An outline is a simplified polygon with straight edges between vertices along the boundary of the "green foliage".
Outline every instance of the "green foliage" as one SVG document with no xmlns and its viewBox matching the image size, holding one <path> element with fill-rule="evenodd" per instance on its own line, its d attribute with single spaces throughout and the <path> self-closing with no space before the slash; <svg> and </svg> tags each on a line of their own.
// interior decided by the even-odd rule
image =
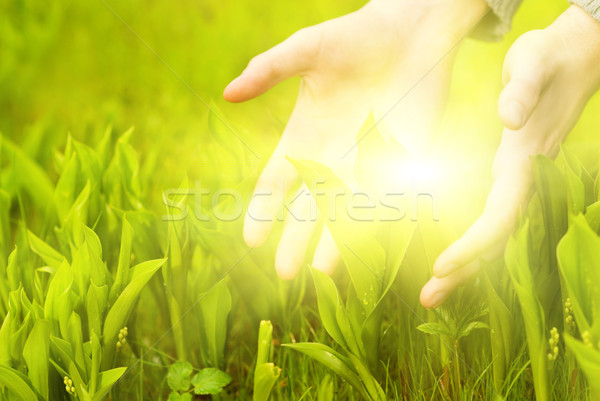
<svg viewBox="0 0 600 401">
<path fill-rule="evenodd" d="M 381 323 L 381 305 L 396 276 L 414 229 L 414 223 L 401 221 L 387 233 L 393 240 L 395 250 L 387 254 L 376 238 L 377 233 L 369 226 L 362 225 L 350 216 L 346 203 L 335 200 L 336 194 L 350 194 L 349 189 L 325 167 L 317 163 L 293 161 L 303 180 L 310 186 L 318 182 L 325 196 L 315 196 L 318 208 L 322 215 L 327 216 L 331 213 L 335 213 L 335 219 L 327 218 L 326 223 L 332 234 L 343 260 L 352 284 L 345 306 L 333 280 L 312 267 L 311 271 L 317 294 L 319 313 L 324 326 L 331 337 L 344 351 L 347 357 L 325 364 L 352 384 L 358 392 L 368 399 L 377 400 L 385 399 L 385 395 L 372 371 L 377 366 Z M 335 355 L 328 348 L 322 351 L 323 355 L 319 355 L 318 348 L 298 348 L 298 344 L 292 344 L 291 347 L 307 354 L 321 362 L 329 360 L 328 356 Z M 359 377 L 351 381 L 347 377 Z M 335 210 L 331 210 L 331 205 L 335 205 Z M 309 188 L 313 192 L 317 188 Z"/>
<path fill-rule="evenodd" d="M 555 163 L 539 155 L 532 161 L 536 186 L 538 194 L 531 203 L 525 220 L 507 245 L 505 254 L 506 266 L 519 301 L 526 335 L 536 396 L 540 400 L 552 400 L 552 382 L 560 350 L 560 332 L 569 344 L 573 344 L 573 317 L 577 323 L 577 327 L 587 340 L 591 341 L 592 331 L 590 323 L 592 305 L 596 302 L 592 298 L 593 286 L 598 245 L 595 234 L 581 214 L 589 207 L 592 214 L 594 198 L 593 179 L 574 156 L 563 148 L 559 160 Z M 569 353 L 564 358 L 569 370 L 576 369 Z M 497 301 L 494 306 L 500 315 L 509 316 Z M 581 365 L 580 348 L 570 346 Z"/>
<path fill-rule="evenodd" d="M 231 382 L 231 378 L 227 373 L 215 368 L 204 368 L 192 377 L 191 383 L 194 388 L 194 394 L 205 395 L 210 394 L 215 395 L 220 393 L 225 386 Z"/>
<path fill-rule="evenodd" d="M 600 297 L 600 288 L 598 278 L 600 271 L 600 256 L 597 251 L 600 247 L 600 237 L 592 230 L 583 216 L 580 214 L 574 217 L 567 233 L 560 242 L 557 252 L 560 269 L 573 311 L 577 328 L 581 336 L 581 341 L 569 334 L 565 334 L 566 345 L 571 349 L 589 382 L 593 397 L 600 395 L 600 388 L 597 383 L 600 376 L 600 353 L 598 349 L 600 338 L 600 324 L 596 318 Z"/>
<path fill-rule="evenodd" d="M 273 327 L 270 321 L 261 321 L 259 329 L 257 355 L 256 360 L 256 364 L 254 372 L 254 384 L 253 401 L 268 401 L 273 388 L 281 374 L 281 369 L 271 362 L 273 353 L 272 344 L 272 337 Z"/>
<path fill-rule="evenodd" d="M 4 291 L 9 291 L 7 308 L 0 332 L 0 346 L 6 378 L 12 378 L 12 385 L 6 384 L 8 391 L 29 400 L 32 390 L 36 395 L 36 399 L 53 399 L 61 387 L 69 394 L 76 395 L 81 399 L 98 400 L 105 398 L 114 385 L 125 373 L 126 367 L 118 367 L 119 361 L 115 354 L 126 341 L 128 322 L 144 287 L 166 260 L 162 259 L 143 261 L 130 269 L 131 249 L 131 234 L 125 219 L 122 239 L 120 260 L 114 277 L 107 265 L 106 256 L 111 257 L 110 252 L 103 253 L 103 244 L 97 233 L 112 233 L 119 223 L 117 216 L 105 215 L 100 211 L 109 209 L 100 182 L 103 175 L 107 176 L 96 150 L 70 139 L 58 167 L 60 175 L 55 190 L 49 182 L 47 176 L 22 154 L 15 150 L 12 159 L 15 168 L 22 168 L 31 172 L 43 191 L 31 196 L 35 204 L 39 203 L 51 218 L 56 210 L 56 227 L 46 240 L 24 228 L 19 228 L 17 235 L 18 246 L 11 252 L 2 280 Z M 5 197 L 16 197 L 28 191 L 17 186 Z M 133 174 L 132 170 L 117 169 L 121 177 L 125 179 Z M 4 238 L 8 238 L 11 230 L 4 230 Z M 65 378 L 62 384 L 57 383 L 58 376 Z M 114 243 L 109 236 L 104 245 Z M 5 149 L 13 149 L 4 142 Z M 121 139 L 117 148 L 124 145 Z M 95 230 L 87 226 L 93 223 Z M 41 193 L 43 199 L 35 197 Z"/>
<path fill-rule="evenodd" d="M 169 367 L 169 371 L 167 377 L 168 384 L 172 391 L 187 391 L 191 384 L 191 375 L 193 368 L 191 364 L 187 362 L 177 362 Z"/>
<path fill-rule="evenodd" d="M 546 355 L 547 331 L 546 320 L 543 308 L 537 294 L 529 260 L 529 244 L 528 240 L 529 226 L 527 222 L 518 232 L 515 237 L 510 239 L 506 250 L 506 265 L 519 299 L 524 320 L 537 398 L 541 400 L 551 400 L 550 385 L 547 370 L 547 360 Z"/>
<path fill-rule="evenodd" d="M 194 391 L 194 394 L 203 395 L 211 394 L 216 395 L 220 393 L 224 387 L 231 382 L 231 377 L 221 370 L 214 368 L 204 368 L 192 376 L 193 368 L 191 364 L 187 362 L 177 362 L 170 366 L 167 376 L 167 381 L 170 389 L 172 390 L 169 396 L 169 400 L 182 400 L 191 399 L 190 391 Z"/>
</svg>

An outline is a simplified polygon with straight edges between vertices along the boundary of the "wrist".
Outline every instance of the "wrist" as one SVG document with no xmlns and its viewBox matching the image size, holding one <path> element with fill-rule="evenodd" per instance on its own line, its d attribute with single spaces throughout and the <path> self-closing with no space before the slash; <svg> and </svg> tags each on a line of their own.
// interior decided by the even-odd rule
<svg viewBox="0 0 600 401">
<path fill-rule="evenodd" d="M 445 35 L 454 42 L 467 35 L 490 10 L 489 6 L 485 0 L 370 0 L 365 7 L 375 9 L 382 15 L 397 21 L 401 19 L 410 18 L 413 20 L 420 20 L 424 24 L 429 24 L 436 30 Z"/>
<path fill-rule="evenodd" d="M 571 5 L 567 10 L 556 19 L 556 21 L 545 30 L 552 35 L 556 45 L 556 50 L 555 54 L 559 54 L 565 60 L 580 65 L 590 74 L 590 78 L 594 79 L 596 85 L 600 85 L 600 70 L 598 66 L 600 63 L 600 22 L 593 18 L 591 15 L 578 5 Z"/>
<path fill-rule="evenodd" d="M 451 23 L 459 30 L 463 36 L 473 30 L 478 23 L 490 12 L 490 8 L 488 4 L 485 0 L 451 0 L 449 1 L 440 1 L 440 3 L 445 3 L 444 7 L 446 8 L 447 12 L 451 15 L 452 19 Z"/>
</svg>

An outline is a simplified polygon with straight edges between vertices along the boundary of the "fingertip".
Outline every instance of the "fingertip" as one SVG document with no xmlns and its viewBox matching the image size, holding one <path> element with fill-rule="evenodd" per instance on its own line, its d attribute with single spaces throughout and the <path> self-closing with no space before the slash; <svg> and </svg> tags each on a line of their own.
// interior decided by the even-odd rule
<svg viewBox="0 0 600 401">
<path fill-rule="evenodd" d="M 300 269 L 301 263 L 297 263 L 287 252 L 281 252 L 282 247 L 280 243 L 276 256 L 275 261 L 275 267 L 277 274 L 281 279 L 286 280 L 291 280 L 296 277 L 297 274 Z"/>
<path fill-rule="evenodd" d="M 263 244 L 265 242 L 261 238 L 257 237 L 254 233 L 249 230 L 245 228 L 244 229 L 243 235 L 244 241 L 248 247 L 253 248 L 257 247 Z"/>
<path fill-rule="evenodd" d="M 241 76 L 239 76 L 229 83 L 224 90 L 223 94 L 223 98 L 229 102 L 236 103 L 243 101 L 240 95 L 239 84 L 241 80 Z"/>
<path fill-rule="evenodd" d="M 448 297 L 448 293 L 442 289 L 438 288 L 440 283 L 438 279 L 432 278 L 423 288 L 420 294 L 420 301 L 422 305 L 426 308 L 436 308 L 442 304 Z"/>
<path fill-rule="evenodd" d="M 257 247 L 263 244 L 266 240 L 270 231 L 271 225 L 269 222 L 263 221 L 257 221 L 252 218 L 250 214 L 246 214 L 243 229 L 243 237 L 245 242 L 248 246 L 252 248 Z"/>
<path fill-rule="evenodd" d="M 420 302 L 423 307 L 427 308 L 431 308 L 429 291 L 427 289 L 427 285 L 425 285 L 422 289 L 420 295 Z"/>
<path fill-rule="evenodd" d="M 340 255 L 337 246 L 329 229 L 325 226 L 322 232 L 313 257 L 312 266 L 328 275 L 332 275 L 338 264 L 340 259 Z"/>
<path fill-rule="evenodd" d="M 339 259 L 335 256 L 324 257 L 315 255 L 314 259 L 313 257 L 312 267 L 330 276 L 334 273 Z"/>
<path fill-rule="evenodd" d="M 243 235 L 244 241 L 248 247 L 253 248 L 257 247 L 263 244 L 262 243 L 261 241 L 260 241 L 251 234 L 247 233 L 247 229 L 246 231 L 245 229 Z"/>
<path fill-rule="evenodd" d="M 283 280 L 289 281 L 295 278 L 299 269 L 292 268 L 288 266 L 281 266 L 276 265 L 276 271 L 278 276 Z"/>
</svg>

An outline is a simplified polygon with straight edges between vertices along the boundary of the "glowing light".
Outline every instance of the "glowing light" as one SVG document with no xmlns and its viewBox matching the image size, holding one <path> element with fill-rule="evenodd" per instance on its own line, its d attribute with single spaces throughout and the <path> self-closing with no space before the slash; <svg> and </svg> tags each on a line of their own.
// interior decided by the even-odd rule
<svg viewBox="0 0 600 401">
<path fill-rule="evenodd" d="M 441 166 L 436 161 L 426 160 L 412 160 L 401 164 L 401 169 L 404 176 L 414 183 L 419 183 L 423 184 L 427 183 L 431 184 L 435 182 L 440 178 L 441 172 Z"/>
</svg>

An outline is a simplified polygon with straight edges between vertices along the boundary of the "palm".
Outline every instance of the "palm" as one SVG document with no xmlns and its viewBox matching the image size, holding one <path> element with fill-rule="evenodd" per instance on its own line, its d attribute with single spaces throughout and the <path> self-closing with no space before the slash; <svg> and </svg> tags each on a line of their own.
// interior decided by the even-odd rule
<svg viewBox="0 0 600 401">
<path fill-rule="evenodd" d="M 257 96 L 288 77 L 300 74 L 302 81 L 297 102 L 279 143 L 258 181 L 255 192 L 262 196 L 253 198 L 244 225 L 244 238 L 249 245 L 257 246 L 265 240 L 273 224 L 273 217 L 280 208 L 281 201 L 296 183 L 298 174 L 286 157 L 312 160 L 323 163 L 351 187 L 355 185 L 352 172 L 357 150 L 357 134 L 372 110 L 379 128 L 410 150 L 417 151 L 425 148 L 445 100 L 453 56 L 453 37 L 430 29 L 437 22 L 426 20 L 434 17 L 425 13 L 425 7 L 404 1 L 396 1 L 394 17 L 372 3 L 353 13 L 298 32 L 282 43 L 252 60 L 242 75 L 227 87 L 224 96 L 231 101 L 242 101 Z M 314 221 L 287 221 L 277 252 L 276 267 L 281 277 L 292 278 L 301 266 L 310 239 L 316 226 Z M 322 270 L 330 272 L 337 262 L 337 251 L 331 235 L 324 229 L 312 265 Z M 307 218 L 312 200 L 308 197 L 301 197 L 292 206 L 292 215 Z M 398 21 L 398 15 L 407 17 Z"/>
</svg>

